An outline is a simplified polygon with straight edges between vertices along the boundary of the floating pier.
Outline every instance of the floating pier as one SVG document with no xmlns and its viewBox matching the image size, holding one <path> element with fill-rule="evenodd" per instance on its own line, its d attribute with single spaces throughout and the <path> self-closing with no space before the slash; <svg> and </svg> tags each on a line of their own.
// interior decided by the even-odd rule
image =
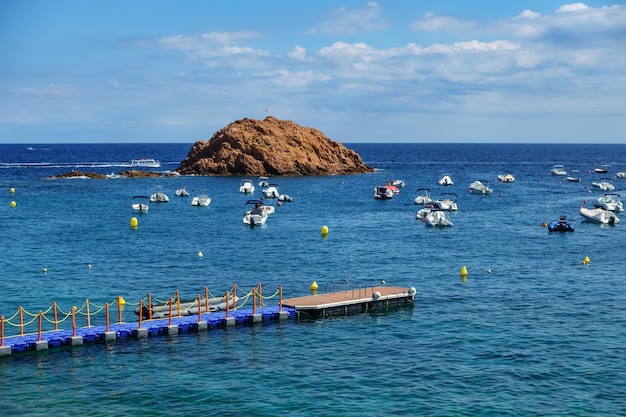
<svg viewBox="0 0 626 417">
<path fill-rule="evenodd" d="M 341 316 L 365 313 L 374 310 L 387 309 L 404 305 L 412 305 L 416 291 L 414 287 L 409 288 L 403 287 L 373 286 L 349 289 L 342 291 L 318 294 L 302 297 L 292 298 L 283 300 L 283 307 L 292 308 L 304 316 L 315 318 L 320 318 L 332 316 Z"/>
<path fill-rule="evenodd" d="M 198 295 L 194 310 L 180 301 L 178 293 L 165 304 L 168 308 L 157 318 L 152 318 L 152 313 L 160 311 L 153 305 L 149 293 L 147 305 L 141 299 L 135 312 L 139 320 L 129 323 L 123 321 L 123 307 L 127 304 L 120 296 L 110 305 L 117 304 L 118 323 L 110 323 L 109 303 L 99 307 L 87 300 L 81 308 L 72 307 L 69 312 L 63 312 L 54 303 L 45 313 L 31 314 L 20 307 L 17 313 L 8 319 L 0 315 L 0 357 L 30 351 L 43 351 L 64 346 L 78 346 L 89 343 L 114 343 L 128 339 L 141 339 L 158 335 L 175 336 L 181 333 L 201 332 L 216 328 L 227 328 L 238 325 L 253 325 L 268 322 L 278 322 L 299 317 L 320 318 L 364 313 L 412 304 L 416 292 L 415 288 L 378 286 L 349 289 L 344 290 L 282 300 L 282 287 L 272 296 L 264 298 L 280 297 L 278 306 L 264 306 L 260 284 L 241 298 L 229 298 L 229 294 L 238 294 L 235 284 L 232 293 L 227 291 L 225 297 L 225 310 L 216 310 L 209 305 L 209 292 L 205 287 L 205 299 Z M 19 333 L 9 336 L 5 336 L 5 326 L 13 326 Z M 64 330 L 58 326 L 67 320 L 71 320 L 72 328 Z M 104 325 L 92 325 L 92 320 L 101 319 L 106 318 Z M 37 332 L 27 332 L 27 327 L 37 325 Z M 252 308 L 241 308 L 252 298 Z M 79 326 L 76 319 L 86 320 L 86 326 Z M 44 327 L 46 323 L 55 326 L 47 331 Z M 24 319 L 25 315 L 32 318 L 27 323 Z M 58 318 L 58 312 L 65 317 Z"/>
</svg>

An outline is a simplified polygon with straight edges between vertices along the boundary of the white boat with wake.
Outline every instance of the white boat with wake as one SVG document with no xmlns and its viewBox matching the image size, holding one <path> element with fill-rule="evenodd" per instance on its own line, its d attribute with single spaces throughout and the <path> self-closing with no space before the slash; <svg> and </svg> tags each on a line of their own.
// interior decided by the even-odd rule
<svg viewBox="0 0 626 417">
<path fill-rule="evenodd" d="M 132 159 L 131 162 L 131 167 L 136 168 L 157 168 L 161 167 L 161 165 L 160 161 L 150 158 L 142 158 L 138 159 Z"/>
</svg>

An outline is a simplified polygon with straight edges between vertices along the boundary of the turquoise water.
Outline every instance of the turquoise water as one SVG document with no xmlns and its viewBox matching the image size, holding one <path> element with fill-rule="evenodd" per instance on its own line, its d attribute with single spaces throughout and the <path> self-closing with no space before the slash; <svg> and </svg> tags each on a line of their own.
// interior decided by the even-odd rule
<svg viewBox="0 0 626 417">
<path fill-rule="evenodd" d="M 250 229 L 241 223 L 246 197 L 238 193 L 240 178 L 204 177 L 97 180 L 55 180 L 45 178 L 75 169 L 108 173 L 121 170 L 131 158 L 148 157 L 163 160 L 162 170 L 172 169 L 186 156 L 191 144 L 155 145 L 35 145 L 32 151 L 21 145 L 0 145 L 0 232 L 4 238 L 0 265 L 0 313 L 10 317 L 20 306 L 36 312 L 56 301 L 64 310 L 88 300 L 98 305 L 122 295 L 131 304 L 150 293 L 163 300 L 179 290 L 182 297 L 193 298 L 207 286 L 214 294 L 229 290 L 234 283 L 247 291 L 261 281 L 266 295 L 283 286 L 285 297 L 309 294 L 309 283 L 316 280 L 322 291 L 342 285 L 357 287 L 381 283 L 418 288 L 414 307 L 382 313 L 311 321 L 294 321 L 141 340 L 25 353 L 0 359 L 0 405 L 6 415 L 235 415 L 427 415 L 431 416 L 572 415 L 626 415 L 626 318 L 624 224 L 607 227 L 585 222 L 578 213 L 579 205 L 589 205 L 603 193 L 591 188 L 594 166 L 611 163 L 611 175 L 626 168 L 626 146 L 538 145 L 349 145 L 379 171 L 371 174 L 309 178 L 276 178 L 280 191 L 293 196 L 293 202 L 281 205 L 264 227 Z M 459 211 L 452 214 L 453 229 L 430 229 L 415 218 L 415 188 L 429 186 L 434 197 L 447 190 L 458 194 Z M 135 215 L 130 208 L 132 195 L 153 193 L 161 188 L 170 196 L 169 204 L 152 204 L 148 215 Z M 391 178 L 401 178 L 408 184 L 392 201 L 373 200 L 373 187 Z M 198 208 L 173 193 L 182 185 L 192 192 L 206 191 L 212 199 L 210 207 Z M 556 163 L 581 170 L 583 183 L 569 183 L 546 173 Z M 541 225 L 565 214 L 576 232 L 550 235 Z M 469 195 L 466 186 L 479 178 L 492 178 L 493 196 Z M 456 186 L 444 189 L 434 184 L 442 172 L 451 173 Z M 517 179 L 513 184 L 498 184 L 496 175 L 511 171 Z M 458 273 L 464 264 L 470 273 L 463 280 Z M 329 226 L 328 238 L 319 236 L 322 225 Z M 124 311 L 125 321 L 137 320 L 131 311 Z M 135 216 L 140 226 L 134 231 L 128 223 Z M 626 180 L 613 180 L 619 193 Z"/>
</svg>

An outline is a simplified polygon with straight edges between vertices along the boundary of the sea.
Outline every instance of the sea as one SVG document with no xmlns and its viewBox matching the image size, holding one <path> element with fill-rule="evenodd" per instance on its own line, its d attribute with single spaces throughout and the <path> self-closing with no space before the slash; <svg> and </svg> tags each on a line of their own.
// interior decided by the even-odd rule
<svg viewBox="0 0 626 417">
<path fill-rule="evenodd" d="M 165 174 L 175 169 L 190 151 L 192 143 L 160 144 L 0 144 L 0 313 L 14 322 L 20 306 L 26 313 L 26 322 L 55 303 L 62 312 L 91 303 L 93 309 L 122 297 L 127 303 L 121 313 L 123 322 L 138 321 L 131 309 L 148 295 L 166 301 L 178 291 L 180 297 L 192 299 L 206 290 L 220 295 L 234 288 L 245 293 L 261 283 L 266 305 L 279 304 L 276 295 L 281 287 L 285 298 L 310 294 L 313 281 L 324 292 L 384 285 L 416 288 L 414 305 L 358 315 L 311 320 L 297 319 L 184 334 L 23 352 L 0 358 L 0 407 L 6 416 L 218 415 L 222 416 L 626 416 L 626 223 L 611 225 L 592 224 L 579 214 L 579 206 L 591 207 L 605 193 L 591 184 L 602 177 L 611 178 L 617 194 L 626 191 L 626 180 L 616 179 L 615 172 L 626 170 L 626 145 L 575 144 L 346 144 L 377 170 L 368 174 L 270 178 L 292 202 L 265 201 L 277 208 L 264 226 L 251 228 L 242 222 L 247 199 L 261 197 L 257 177 L 253 196 L 238 193 L 241 177 L 207 176 L 171 176 L 154 178 L 60 179 L 54 177 L 74 171 L 114 174 L 129 168 L 130 159 L 155 158 L 162 167 L 148 169 Z M 450 192 L 457 194 L 458 211 L 450 213 L 454 227 L 432 228 L 416 218 L 416 189 L 430 187 L 431 197 Z M 170 202 L 152 205 L 147 215 L 132 212 L 132 197 L 165 191 Z M 403 180 L 406 184 L 392 200 L 374 200 L 374 188 L 390 180 Z M 549 172 L 555 164 L 580 171 L 582 182 L 575 184 Z M 575 232 L 549 233 L 546 224 L 565 215 Z M 493 195 L 469 194 L 470 182 L 488 179 Z M 209 207 L 193 207 L 189 199 L 203 191 L 212 199 Z M 443 188 L 435 183 L 444 172 L 450 174 L 455 185 Z M 498 174 L 513 173 L 513 183 L 499 183 Z M 185 187 L 190 197 L 176 197 L 175 190 Z M 593 172 L 600 165 L 610 166 L 607 175 Z M 5 325 L 5 335 L 17 334 L 15 325 Z"/>
</svg>

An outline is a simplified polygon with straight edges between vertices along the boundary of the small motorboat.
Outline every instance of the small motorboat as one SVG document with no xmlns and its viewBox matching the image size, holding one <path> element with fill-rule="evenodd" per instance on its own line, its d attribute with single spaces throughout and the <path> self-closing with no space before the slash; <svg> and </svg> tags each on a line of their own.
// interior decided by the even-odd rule
<svg viewBox="0 0 626 417">
<path fill-rule="evenodd" d="M 278 189 L 278 184 L 268 184 L 268 186 L 262 190 L 262 194 L 267 198 L 278 198 L 279 194 Z"/>
<path fill-rule="evenodd" d="M 149 209 L 149 198 L 150 197 L 146 196 L 136 195 L 138 196 L 133 196 L 133 200 L 132 205 L 133 210 L 136 211 L 140 212 L 147 213 Z"/>
<path fill-rule="evenodd" d="M 551 232 L 573 232 L 574 228 L 568 223 L 567 224 L 566 216 L 561 216 L 559 220 L 556 220 L 552 222 L 548 225 L 548 231 Z"/>
<path fill-rule="evenodd" d="M 392 199 L 394 195 L 394 191 L 386 186 L 377 186 L 374 190 L 374 198 L 377 199 Z"/>
<path fill-rule="evenodd" d="M 395 186 L 390 184 L 385 184 L 384 187 L 392 191 L 394 195 L 399 195 L 400 192 L 398 187 Z"/>
<path fill-rule="evenodd" d="M 490 181 L 488 180 L 476 180 L 469 185 L 469 192 L 472 194 L 479 194 L 488 195 L 493 193 L 493 189 L 489 187 Z"/>
<path fill-rule="evenodd" d="M 436 227 L 451 227 L 455 225 L 450 219 L 450 213 L 448 210 L 432 209 L 425 213 L 424 221 L 427 226 Z"/>
<path fill-rule="evenodd" d="M 564 168 L 564 165 L 560 164 L 555 164 L 551 170 L 551 172 L 553 175 L 562 176 L 567 176 L 567 172 Z"/>
<path fill-rule="evenodd" d="M 161 165 L 160 161 L 150 158 L 142 158 L 138 159 L 132 159 L 131 162 L 131 166 L 134 168 L 156 168 L 161 167 Z"/>
<path fill-rule="evenodd" d="M 580 175 L 579 170 L 573 169 L 572 169 L 566 179 L 569 182 L 576 182 L 580 183 L 582 180 L 581 176 Z"/>
<path fill-rule="evenodd" d="M 258 199 L 246 201 L 246 206 L 252 205 L 254 207 L 249 210 L 247 209 L 244 215 L 243 219 L 243 223 L 251 226 L 262 225 L 266 223 L 268 217 L 268 213 L 264 205 L 263 201 Z"/>
<path fill-rule="evenodd" d="M 260 178 L 259 176 L 259 181 L 258 185 L 261 187 L 268 187 L 269 185 L 269 177 L 261 176 Z"/>
<path fill-rule="evenodd" d="M 626 171 L 619 171 L 616 173 L 616 177 L 620 179 L 626 179 Z"/>
<path fill-rule="evenodd" d="M 190 195 L 185 188 L 180 188 L 175 191 L 176 196 L 188 196 Z"/>
<path fill-rule="evenodd" d="M 453 180 L 452 182 L 451 175 L 449 174 L 442 174 L 441 178 L 437 181 L 437 184 L 441 186 L 450 186 L 454 185 Z"/>
<path fill-rule="evenodd" d="M 278 200 L 282 202 L 292 202 L 292 197 L 286 194 L 282 194 L 278 196 Z"/>
<path fill-rule="evenodd" d="M 428 188 L 418 188 L 416 191 L 417 196 L 414 200 L 415 204 L 420 205 L 426 205 L 431 203 L 432 202 L 432 198 L 430 196 L 430 189 Z"/>
<path fill-rule="evenodd" d="M 396 179 L 394 180 L 389 180 L 387 181 L 387 185 L 391 185 L 396 187 L 398 188 L 402 188 L 405 186 L 405 182 L 402 180 Z"/>
<path fill-rule="evenodd" d="M 252 180 L 248 179 L 241 180 L 241 184 L 239 190 L 240 193 L 249 194 L 254 193 L 255 189 L 254 184 L 253 186 Z"/>
<path fill-rule="evenodd" d="M 581 206 L 579 211 L 582 216 L 587 220 L 598 223 L 603 224 L 619 224 L 619 219 L 616 214 L 612 211 L 606 210 L 602 208 L 597 208 L 591 209 Z"/>
<path fill-rule="evenodd" d="M 592 186 L 601 190 L 606 191 L 611 191 L 615 190 L 615 187 L 613 186 L 611 178 L 601 178 L 597 181 L 592 182 Z"/>
<path fill-rule="evenodd" d="M 596 208 L 600 208 L 611 211 L 616 212 L 624 212 L 623 206 L 623 202 L 622 204 L 620 194 L 608 193 L 603 196 L 599 197 L 594 205 Z"/>
<path fill-rule="evenodd" d="M 169 198 L 165 193 L 161 192 L 156 192 L 150 196 L 150 200 L 151 202 L 160 203 L 169 202 Z"/>
<path fill-rule="evenodd" d="M 605 174 L 609 172 L 609 167 L 611 166 L 607 164 L 604 164 L 595 168 L 594 167 L 594 172 L 597 173 L 601 174 Z"/>
<path fill-rule="evenodd" d="M 191 205 L 200 207 L 201 206 L 209 206 L 211 201 L 210 197 L 204 193 L 202 193 L 197 196 L 192 197 Z"/>
<path fill-rule="evenodd" d="M 515 177 L 511 174 L 509 173 L 505 173 L 507 174 L 502 174 L 498 175 L 498 180 L 501 182 L 506 183 L 510 183 L 515 181 Z"/>
<path fill-rule="evenodd" d="M 442 210 L 457 211 L 458 209 L 456 201 L 457 197 L 457 193 L 441 193 L 437 199 L 433 199 L 430 204 L 435 208 Z"/>
</svg>

